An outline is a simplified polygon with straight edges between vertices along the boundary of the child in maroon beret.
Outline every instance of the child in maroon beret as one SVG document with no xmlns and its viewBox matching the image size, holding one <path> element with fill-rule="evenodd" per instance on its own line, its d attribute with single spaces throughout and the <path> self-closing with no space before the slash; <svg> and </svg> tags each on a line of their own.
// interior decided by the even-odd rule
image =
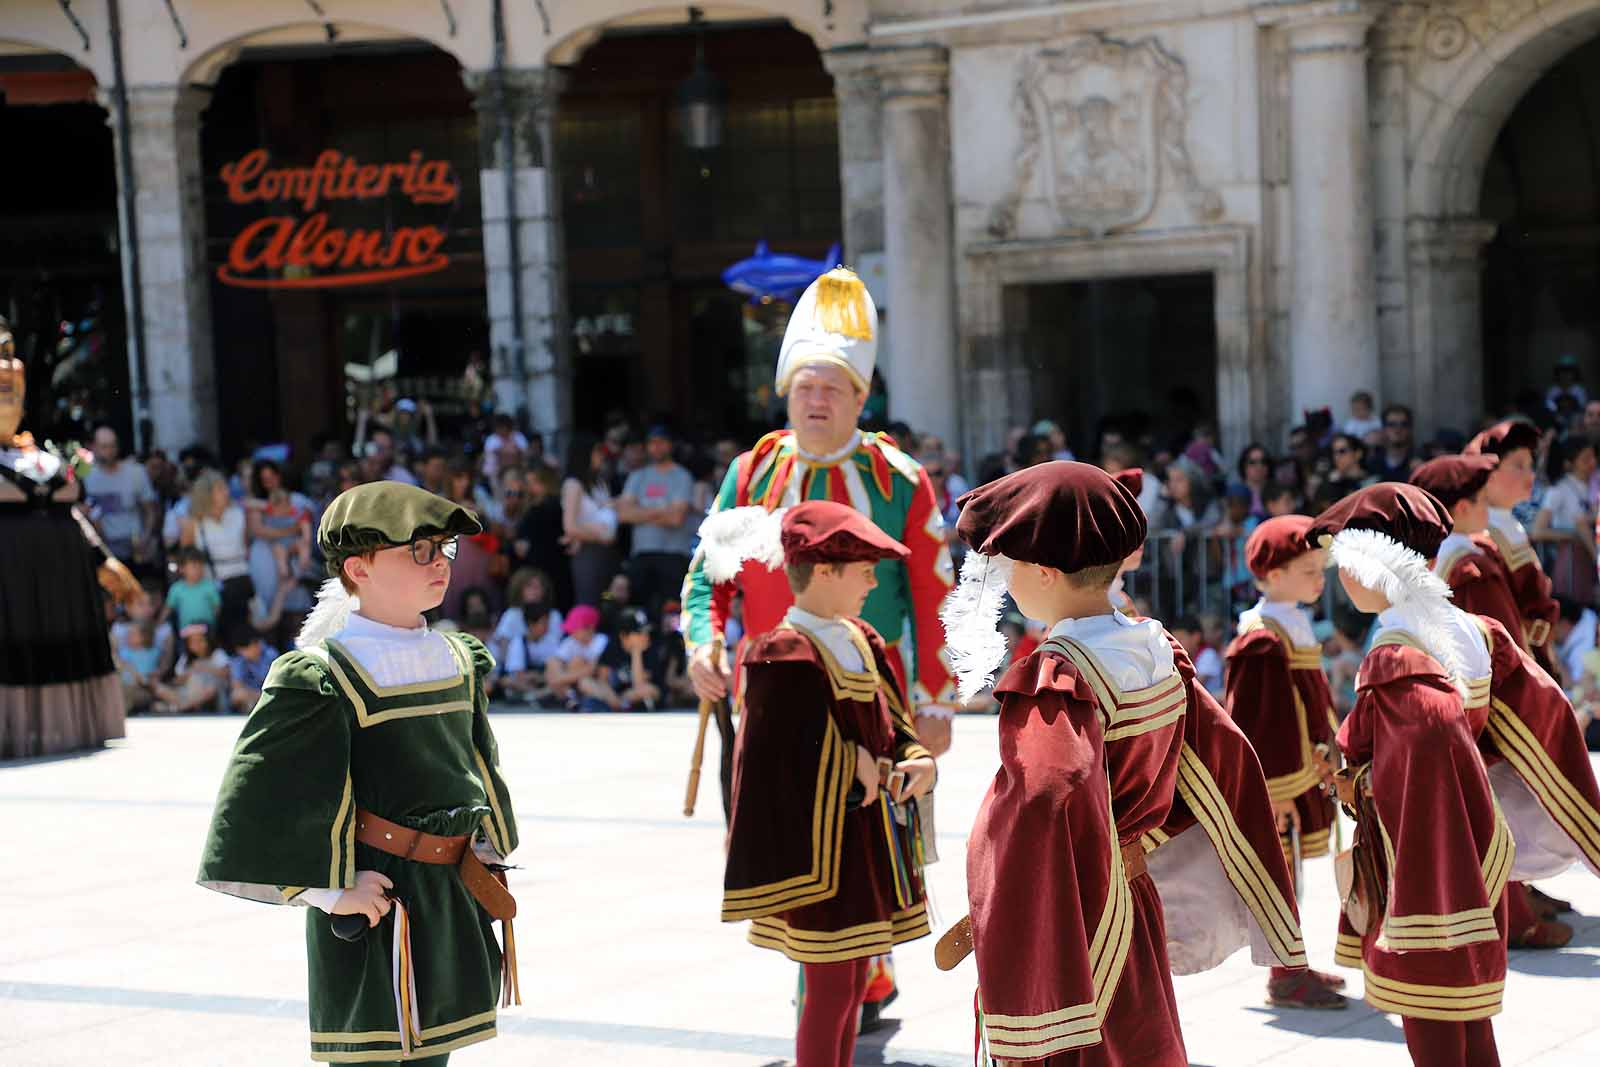
<svg viewBox="0 0 1600 1067">
<path fill-rule="evenodd" d="M 1173 995 L 1161 896 L 1146 869 L 1146 850 L 1161 843 L 1177 790 L 1183 790 L 1218 823 L 1228 821 L 1229 804 L 1185 738 L 1191 711 L 1201 697 L 1188 661 L 1159 623 L 1113 612 L 1107 590 L 1146 537 L 1146 520 L 1129 488 L 1096 467 L 1053 461 L 1030 467 L 965 495 L 957 531 L 973 550 L 944 611 L 949 655 L 965 699 L 988 683 L 1006 648 L 994 628 L 1007 590 L 1023 614 L 1049 626 L 1048 639 L 1028 657 L 1012 664 L 997 684 L 1001 763 L 968 841 L 969 918 L 940 941 L 940 966 L 952 966 L 969 943 L 977 959 L 982 1041 L 996 1060 L 1040 1060 L 1059 1067 L 1116 1064 L 1178 1067 L 1187 1063 Z M 1291 896 L 1281 932 L 1286 955 L 1305 963 Z M 1263 786 L 1259 800 L 1269 829 L 1271 820 Z M 1274 835 L 1270 850 L 1282 868 Z"/>
<path fill-rule="evenodd" d="M 1335 960 L 1363 969 L 1366 1000 L 1377 1009 L 1400 1015 L 1411 1060 L 1420 1067 L 1472 1067 L 1499 1062 L 1490 1018 L 1500 1011 L 1507 966 L 1504 892 L 1516 847 L 1493 793 L 1476 741 L 1488 714 L 1493 663 L 1489 638 L 1477 618 L 1451 606 L 1448 588 L 1427 565 L 1450 533 L 1450 512 L 1420 487 L 1382 482 L 1344 498 L 1317 518 L 1307 536 L 1313 544 L 1326 545 L 1354 607 L 1377 616 L 1377 631 L 1360 669 L 1356 706 L 1339 728 L 1338 741 L 1350 768 L 1339 778 L 1339 796 L 1358 821 L 1353 853 L 1338 860 L 1343 905 Z"/>
<path fill-rule="evenodd" d="M 1493 452 L 1438 457 L 1416 469 L 1410 482 L 1434 495 L 1450 512 L 1453 532 L 1439 545 L 1432 571 L 1449 585 L 1456 608 L 1497 621 L 1503 627 L 1510 646 L 1497 658 L 1510 666 L 1529 650 L 1509 569 L 1493 538 L 1489 536 L 1489 485 L 1501 461 Z M 1550 949 L 1565 946 L 1573 937 L 1573 928 L 1554 917 L 1571 906 L 1515 879 L 1506 887 L 1510 948 Z M 1554 683 L 1519 687 L 1518 699 L 1506 701 L 1519 720 L 1534 724 L 1533 733 L 1546 739 L 1547 754 L 1554 762 L 1586 763 L 1577 732 L 1548 728 L 1571 718 L 1570 705 Z M 1500 747 L 1492 732 L 1482 745 L 1497 792 L 1516 791 L 1501 798 L 1526 857 L 1532 853 L 1529 826 L 1520 818 L 1522 790 L 1498 777 L 1509 769 L 1501 765 Z M 1552 811 L 1564 810 L 1551 773 L 1527 765 L 1526 783 Z M 1546 675 L 1544 669 L 1529 661 L 1534 675 Z M 1574 750 L 1565 756 L 1559 747 L 1564 743 Z"/>
<path fill-rule="evenodd" d="M 1326 553 L 1305 540 L 1312 519 L 1288 514 L 1266 520 L 1252 532 L 1245 546 L 1246 563 L 1262 595 L 1257 604 L 1240 615 L 1238 634 L 1226 650 L 1225 693 L 1229 714 L 1251 742 L 1264 770 L 1284 849 L 1297 879 L 1302 859 L 1327 856 L 1336 813 L 1327 789 L 1335 769 L 1334 733 L 1338 730 L 1331 693 L 1309 613 L 1300 605 L 1317 603 L 1323 593 Z M 1310 970 L 1273 967 L 1268 980 L 1268 1003 L 1287 1008 L 1342 1009 L 1348 1002 L 1335 991 L 1346 985 L 1343 978 Z"/>
<path fill-rule="evenodd" d="M 819 499 L 771 514 L 759 507 L 732 509 L 712 515 L 701 528 L 707 572 L 734 573 L 750 558 L 783 567 L 796 600 L 777 629 L 750 638 L 741 659 L 741 721 L 736 748 L 722 915 L 724 922 L 751 920 L 750 943 L 781 952 L 804 966 L 804 994 L 796 1041 L 798 1067 L 849 1067 L 871 958 L 930 932 L 920 867 L 923 851 L 918 800 L 931 790 L 935 777 L 934 759 L 919 742 L 883 638 L 858 615 L 876 580 L 879 561 L 904 559 L 909 551 L 853 508 Z"/>
</svg>

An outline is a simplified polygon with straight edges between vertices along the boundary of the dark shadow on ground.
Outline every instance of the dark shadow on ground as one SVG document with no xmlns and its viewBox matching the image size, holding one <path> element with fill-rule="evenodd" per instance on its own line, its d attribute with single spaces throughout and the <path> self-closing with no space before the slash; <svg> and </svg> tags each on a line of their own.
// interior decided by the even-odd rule
<svg viewBox="0 0 1600 1067">
<path fill-rule="evenodd" d="M 1253 1007 L 1247 1010 L 1262 1017 L 1266 1025 L 1272 1028 L 1317 1037 L 1328 1037 L 1362 1030 L 1362 1036 L 1386 1042 L 1403 1043 L 1404 1037 L 1400 1025 L 1359 1000 L 1352 998 L 1349 1007 L 1343 1010 L 1319 1011 L 1274 1008 L 1269 1006 Z"/>
</svg>

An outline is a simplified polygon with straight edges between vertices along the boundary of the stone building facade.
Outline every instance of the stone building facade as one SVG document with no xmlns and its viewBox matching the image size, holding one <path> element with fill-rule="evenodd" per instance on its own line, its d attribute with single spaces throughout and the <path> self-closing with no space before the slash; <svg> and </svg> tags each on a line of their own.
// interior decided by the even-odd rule
<svg viewBox="0 0 1600 1067">
<path fill-rule="evenodd" d="M 1330 405 L 1338 417 L 1356 388 L 1415 408 L 1421 433 L 1444 425 L 1468 430 L 1486 410 L 1486 363 L 1513 360 L 1524 383 L 1545 380 L 1559 355 L 1596 358 L 1582 314 L 1522 331 L 1518 345 L 1485 354 L 1484 253 L 1502 220 L 1485 216 L 1486 200 L 1504 201 L 1492 158 L 1508 120 L 1533 85 L 1600 33 L 1600 0 L 1258 0 L 755 0 L 703 6 L 710 20 L 781 17 L 814 41 L 837 95 L 844 259 L 880 263 L 887 332 L 880 360 L 894 416 L 962 443 L 969 457 L 998 446 L 1006 426 L 1037 414 L 1038 380 L 1093 407 L 1158 406 L 1165 383 L 1184 377 L 1183 362 L 1122 358 L 1124 348 L 1203 353 L 1201 408 L 1215 417 L 1225 452 L 1256 438 L 1276 445 L 1301 411 Z M 553 126 L 566 69 L 605 31 L 684 20 L 684 11 L 637 0 L 506 2 L 439 0 L 205 0 L 169 5 L 157 0 L 8 0 L 0 56 L 52 52 L 92 71 L 116 134 L 131 146 L 122 234 L 135 235 L 139 270 L 123 272 L 145 307 L 135 392 L 160 445 L 217 437 L 214 333 L 204 271 L 197 126 L 218 75 L 247 47 L 422 39 L 456 57 L 479 112 L 485 296 L 500 405 L 559 435 L 571 429 L 571 374 Z M 1195 317 L 1151 335 L 1149 310 L 1178 288 L 1116 288 L 1125 279 L 1178 279 Z M 1073 300 L 1096 310 L 1091 339 L 1076 347 L 1050 341 L 1054 313 Z M 1592 252 L 1596 234 L 1575 224 L 1569 238 Z M 116 93 L 126 94 L 126 122 L 116 121 Z"/>
</svg>

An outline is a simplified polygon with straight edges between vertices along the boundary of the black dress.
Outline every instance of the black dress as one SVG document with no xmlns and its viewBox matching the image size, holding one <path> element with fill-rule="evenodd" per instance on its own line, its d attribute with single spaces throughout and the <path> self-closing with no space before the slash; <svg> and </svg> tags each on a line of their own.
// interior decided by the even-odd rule
<svg viewBox="0 0 1600 1067">
<path fill-rule="evenodd" d="M 27 757 L 98 747 L 107 739 L 124 737 L 125 709 L 113 661 L 97 576 L 105 552 L 73 511 L 82 487 L 53 456 L 0 448 L 0 759 Z"/>
</svg>

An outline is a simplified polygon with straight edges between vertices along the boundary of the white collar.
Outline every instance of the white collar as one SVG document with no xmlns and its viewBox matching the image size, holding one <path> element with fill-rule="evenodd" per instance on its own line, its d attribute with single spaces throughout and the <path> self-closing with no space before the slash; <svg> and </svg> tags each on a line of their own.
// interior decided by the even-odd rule
<svg viewBox="0 0 1600 1067">
<path fill-rule="evenodd" d="M 1439 574 L 1439 566 L 1450 556 L 1461 549 L 1477 550 L 1469 535 L 1453 531 L 1441 543 L 1436 553 L 1434 567 L 1435 572 Z"/>
<path fill-rule="evenodd" d="M 1523 526 L 1510 509 L 1497 508 L 1491 507 L 1489 511 L 1489 524 L 1515 544 L 1528 543 L 1528 537 Z"/>
<path fill-rule="evenodd" d="M 1391 630 L 1404 631 L 1423 645 L 1424 649 L 1445 667 L 1448 675 L 1453 661 L 1460 666 L 1462 673 L 1461 681 L 1486 678 L 1492 673 L 1491 653 L 1474 616 L 1446 602 L 1442 604 L 1409 603 L 1390 607 L 1377 615 L 1378 634 Z M 1448 649 L 1434 648 L 1433 641 L 1449 640 L 1452 647 Z"/>
<path fill-rule="evenodd" d="M 357 611 L 350 614 L 346 624 L 337 637 L 352 637 L 383 640 L 398 643 L 419 643 L 426 640 L 432 632 L 424 619 L 419 627 L 412 628 L 398 627 L 382 623 L 362 615 Z"/>
<path fill-rule="evenodd" d="M 795 606 L 791 606 L 785 616 L 785 621 L 799 628 L 823 644 L 845 669 L 853 671 L 863 670 L 866 666 L 865 660 L 851 633 L 850 629 L 841 619 L 820 616 Z"/>
<path fill-rule="evenodd" d="M 795 438 L 795 446 L 797 454 L 809 464 L 824 466 L 835 464 L 855 451 L 860 445 L 862 435 L 858 427 L 852 433 L 845 445 L 836 451 L 822 455 L 813 455 L 800 447 L 797 434 Z"/>
<path fill-rule="evenodd" d="M 1124 690 L 1141 689 L 1170 677 L 1175 670 L 1172 647 L 1161 624 L 1152 620 L 1134 621 L 1117 610 L 1104 615 L 1062 619 L 1051 627 L 1048 638 L 1067 637 L 1085 646 L 1111 675 L 1118 687 Z"/>
<path fill-rule="evenodd" d="M 1271 602 L 1262 597 L 1254 606 L 1241 614 L 1239 627 L 1241 631 L 1248 625 L 1260 619 L 1270 619 L 1285 630 L 1291 642 L 1297 647 L 1307 647 L 1318 644 L 1308 611 L 1298 604 L 1290 602 Z"/>
</svg>

